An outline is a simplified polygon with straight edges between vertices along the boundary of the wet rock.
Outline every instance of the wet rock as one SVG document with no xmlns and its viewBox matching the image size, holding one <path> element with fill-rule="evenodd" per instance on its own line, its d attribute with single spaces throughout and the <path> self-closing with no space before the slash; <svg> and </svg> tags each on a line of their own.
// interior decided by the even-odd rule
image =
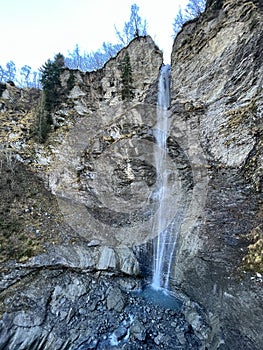
<svg viewBox="0 0 263 350">
<path fill-rule="evenodd" d="M 155 344 L 159 345 L 158 346 L 162 344 L 164 340 L 164 335 L 163 333 L 159 333 L 154 339 Z"/>
<path fill-rule="evenodd" d="M 95 239 L 93 240 L 88 243 L 88 247 L 93 247 L 98 246 L 102 243 L 98 240 Z"/>
<path fill-rule="evenodd" d="M 176 334 L 176 336 L 179 341 L 180 345 L 185 345 L 186 343 L 185 335 L 184 334 L 182 331 L 177 331 Z"/>
<path fill-rule="evenodd" d="M 125 326 L 121 326 L 119 327 L 113 332 L 112 337 L 112 342 L 115 343 L 119 342 L 120 341 L 127 336 L 128 331 L 126 327 Z"/>
<path fill-rule="evenodd" d="M 135 339 L 137 339 L 141 341 L 144 341 L 146 337 L 146 330 L 142 323 L 136 318 L 132 323 L 131 327 L 130 328 L 131 335 L 135 337 Z"/>
<path fill-rule="evenodd" d="M 126 276 L 125 279 L 121 278 L 117 278 L 118 283 L 121 289 L 127 292 L 129 291 L 136 290 L 140 290 L 142 287 L 142 283 L 141 279 L 128 278 L 128 276 Z"/>
<path fill-rule="evenodd" d="M 91 336 L 87 339 L 83 340 L 75 347 L 74 346 L 72 350 L 82 350 L 95 349 L 97 348 L 98 340 Z"/>
</svg>

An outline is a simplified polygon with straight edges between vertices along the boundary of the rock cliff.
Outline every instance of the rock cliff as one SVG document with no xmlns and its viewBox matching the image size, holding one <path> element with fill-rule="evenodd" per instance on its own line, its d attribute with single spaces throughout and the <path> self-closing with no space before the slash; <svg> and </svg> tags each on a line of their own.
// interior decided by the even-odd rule
<svg viewBox="0 0 263 350">
<path fill-rule="evenodd" d="M 156 170 L 154 157 L 158 127 L 156 106 L 159 74 L 162 63 L 162 54 L 150 37 L 137 38 L 98 71 L 86 73 L 64 69 L 61 77 L 64 100 L 53 114 L 54 129 L 45 145 L 34 143 L 30 133 L 39 96 L 39 91 L 22 90 L 8 84 L 0 85 L 1 133 L 1 212 L 1 258 L 0 349 L 18 350 L 29 349 L 150 349 L 261 349 L 263 345 L 262 332 L 262 166 L 262 9 L 259 1 L 208 0 L 205 14 L 185 25 L 174 41 L 171 66 L 171 106 L 169 112 L 170 127 L 167 142 L 165 165 L 168 171 L 169 207 L 166 214 L 168 223 L 174 219 L 176 207 L 182 217 L 172 269 L 170 286 L 182 300 L 181 310 L 166 310 L 138 297 L 138 291 L 151 274 L 152 244 L 157 234 L 154 223 L 159 211 L 158 184 L 161 175 Z M 131 98 L 123 99 L 122 68 L 128 57 L 132 76 Z"/>
<path fill-rule="evenodd" d="M 197 185 L 203 182 L 204 186 L 198 194 L 198 198 L 192 196 L 192 207 L 180 235 L 174 266 L 174 284 L 181 287 L 192 297 L 208 307 L 212 323 L 222 334 L 222 349 L 232 349 L 236 348 L 253 349 L 262 347 L 262 337 L 260 330 L 262 323 L 260 300 L 262 299 L 262 279 L 254 280 L 243 274 L 242 263 L 246 263 L 252 269 L 262 273 L 262 191 L 262 49 L 262 5 L 257 1 L 212 1 L 204 15 L 199 19 L 186 24 L 174 42 L 172 57 L 171 107 L 173 124 L 171 128 L 171 133 L 179 128 L 184 129 L 187 136 L 182 142 L 190 160 L 192 172 Z M 261 231 L 252 243 L 258 242 L 258 256 L 246 256 L 248 241 L 253 239 L 253 230 Z M 204 163 L 207 171 L 194 170 Z M 193 226 L 191 220 L 195 212 L 197 215 Z M 247 255 L 254 252 L 252 246 Z M 200 157 L 206 161 L 200 163 Z"/>
</svg>

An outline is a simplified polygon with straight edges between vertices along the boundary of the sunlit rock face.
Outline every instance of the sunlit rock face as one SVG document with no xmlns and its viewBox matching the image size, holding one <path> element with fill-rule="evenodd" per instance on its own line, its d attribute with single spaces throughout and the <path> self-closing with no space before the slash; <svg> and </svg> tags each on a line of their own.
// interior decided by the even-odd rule
<svg viewBox="0 0 263 350">
<path fill-rule="evenodd" d="M 60 113 L 71 115 L 78 112 L 78 117 L 73 127 L 56 150 L 56 154 L 49 167 L 49 186 L 58 199 L 60 207 L 67 222 L 81 237 L 87 240 L 99 239 L 105 245 L 117 246 L 126 245 L 130 247 L 137 246 L 148 242 L 157 235 L 156 217 L 160 208 L 158 193 L 162 175 L 156 169 L 154 155 L 158 146 L 155 135 L 159 132 L 157 120 L 157 89 L 160 70 L 162 63 L 162 56 L 150 37 L 136 39 L 114 59 L 110 60 L 101 71 L 85 74 L 74 70 L 75 85 L 68 95 L 68 104 Z M 167 153 L 165 168 L 168 173 L 168 189 L 164 201 L 168 203 L 163 226 L 159 230 L 165 229 L 173 220 L 176 215 L 176 207 L 189 213 L 189 223 L 193 224 L 202 209 L 199 198 L 197 204 L 196 200 L 205 193 L 207 184 L 206 165 L 199 142 L 198 135 L 193 132 L 190 138 L 187 132 L 190 126 L 176 122 L 176 118 L 169 117 L 171 128 L 167 137 L 167 145 L 160 153 Z M 128 52 L 130 59 L 133 82 L 133 97 L 130 101 L 122 100 L 121 93 L 122 86 L 121 67 Z M 66 70 L 62 76 L 63 85 L 66 90 L 70 71 Z"/>
<path fill-rule="evenodd" d="M 248 349 L 260 349 L 263 343 L 261 331 L 262 323 L 260 300 L 262 296 L 262 287 L 259 282 L 251 284 L 250 280 L 244 277 L 241 265 L 248 243 L 246 235 L 262 221 L 262 96 L 262 7 L 258 1 L 229 1 L 210 1 L 210 6 L 201 18 L 185 25 L 175 40 L 172 55 L 171 110 L 173 123 L 171 133 L 176 124 L 183 126 L 188 139 L 192 141 L 195 159 L 204 159 L 200 162 L 193 161 L 190 152 L 185 148 L 193 169 L 206 162 L 206 171 L 199 169 L 199 180 L 195 183 L 203 185 L 202 195 L 192 201 L 193 211 L 187 214 L 178 239 L 177 251 L 174 262 L 173 284 L 182 288 L 187 293 L 207 307 L 210 313 L 211 324 L 219 336 L 221 330 L 222 339 L 214 340 L 214 349 L 222 342 L 220 348 L 227 349 L 242 347 Z M 194 225 L 192 224 L 193 212 L 197 213 Z"/>
<path fill-rule="evenodd" d="M 123 244 L 132 245 L 146 240 L 151 233 L 151 219 L 153 211 L 157 210 L 158 203 L 153 199 L 151 205 L 150 200 L 157 177 L 153 164 L 153 154 L 154 144 L 153 129 L 156 122 L 156 111 L 157 89 L 159 70 L 162 64 L 162 54 L 149 36 L 135 40 L 115 58 L 110 60 L 100 71 L 89 73 L 74 72 L 75 85 L 68 95 L 70 103 L 66 106 L 69 114 L 76 113 L 84 118 L 79 118 L 57 151 L 57 156 L 52 163 L 49 174 L 49 183 L 52 190 L 57 196 L 62 210 L 68 223 L 85 239 L 99 238 L 103 243 L 117 246 Z M 133 96 L 130 101 L 122 100 L 122 70 L 124 59 L 128 53 L 132 77 L 132 90 Z M 67 69 L 62 76 L 65 89 L 70 73 Z"/>
<path fill-rule="evenodd" d="M 120 106 L 122 99 L 121 95 L 122 83 L 122 72 L 123 66 L 128 54 L 132 78 L 132 84 L 131 82 L 133 96 L 132 103 L 144 102 L 149 103 L 156 103 L 157 93 L 156 85 L 158 81 L 159 68 L 162 64 L 162 53 L 155 44 L 150 36 L 140 37 L 134 40 L 124 49 L 119 52 L 116 57 L 112 58 L 105 64 L 103 68 L 97 71 L 84 73 L 77 70 L 73 71 L 74 81 L 74 87 L 69 91 L 68 96 L 76 112 L 81 115 L 91 112 L 103 111 L 105 108 L 109 111 L 109 107 Z M 65 90 L 68 90 L 68 81 L 71 74 L 67 68 L 61 76 L 62 84 Z M 106 113 L 104 117 L 105 123 L 111 117 L 110 112 L 108 118 Z"/>
<path fill-rule="evenodd" d="M 150 37 L 136 39 L 114 59 L 110 60 L 100 71 L 86 74 L 74 71 L 75 85 L 68 95 L 68 104 L 60 112 L 68 115 L 79 114 L 76 122 L 59 147 L 49 169 L 49 186 L 57 198 L 66 220 L 74 230 L 86 240 L 99 239 L 104 244 L 114 246 L 126 245 L 130 246 L 139 245 L 148 241 L 157 234 L 153 223 L 159 209 L 158 193 L 159 178 L 163 175 L 156 173 L 154 155 L 157 145 L 155 135 L 158 131 L 156 106 L 157 100 L 157 88 L 160 68 L 162 64 L 162 55 Z M 168 223 L 174 218 L 176 204 L 179 199 L 186 200 L 184 182 L 193 181 L 189 164 L 180 168 L 180 157 L 189 163 L 176 139 L 181 131 L 177 130 L 170 138 L 170 148 L 161 152 L 170 152 L 171 156 L 167 157 L 166 166 L 170 173 L 168 201 L 170 205 L 166 213 Z M 121 91 L 123 84 L 121 76 L 121 69 L 127 53 L 130 59 L 133 97 L 129 101 L 122 100 Z M 61 77 L 66 90 L 70 72 L 66 70 Z M 184 169 L 187 165 L 188 172 Z"/>
</svg>

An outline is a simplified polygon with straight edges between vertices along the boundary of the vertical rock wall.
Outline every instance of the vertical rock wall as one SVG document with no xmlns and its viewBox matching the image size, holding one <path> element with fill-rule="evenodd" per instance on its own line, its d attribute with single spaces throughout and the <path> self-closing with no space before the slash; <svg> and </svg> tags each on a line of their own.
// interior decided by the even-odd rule
<svg viewBox="0 0 263 350">
<path fill-rule="evenodd" d="M 156 101 L 159 72 L 162 62 L 162 54 L 150 37 L 141 37 L 134 40 L 113 59 L 106 63 L 102 69 L 96 72 L 88 73 L 74 72 L 75 85 L 68 95 L 68 101 L 64 108 L 57 112 L 57 115 L 73 115 L 76 122 L 59 147 L 49 169 L 49 184 L 53 192 L 57 197 L 62 211 L 67 221 L 74 230 L 86 240 L 99 239 L 106 244 L 116 246 L 124 244 L 131 246 L 145 242 L 152 235 L 151 226 L 151 221 L 158 204 L 154 198 L 151 202 L 149 198 L 154 191 L 155 175 L 153 155 L 154 145 L 153 129 L 156 122 Z M 129 100 L 122 100 L 121 92 L 123 87 L 122 68 L 127 54 L 129 58 L 132 80 L 131 88 L 133 97 Z M 62 75 L 63 86 L 65 90 L 71 72 L 67 70 Z"/>
<path fill-rule="evenodd" d="M 248 236 L 262 221 L 262 78 L 263 74 L 262 37 L 262 8 L 258 1 L 209 1 L 207 10 L 200 18 L 185 25 L 174 42 L 172 61 L 171 107 L 173 124 L 171 134 L 180 128 L 186 131 L 181 142 L 190 164 L 189 172 L 193 174 L 194 188 L 199 188 L 201 192 L 191 194 L 191 205 L 180 233 L 174 266 L 173 279 L 174 285 L 181 288 L 194 299 L 200 302 L 208 309 L 212 326 L 217 334 L 217 340 L 210 340 L 210 347 L 224 349 L 259 349 L 263 346 L 262 331 L 262 306 L 260 302 L 262 295 L 262 280 L 244 274 L 242 264 L 249 243 Z M 260 271 L 258 265 L 255 271 Z"/>
</svg>

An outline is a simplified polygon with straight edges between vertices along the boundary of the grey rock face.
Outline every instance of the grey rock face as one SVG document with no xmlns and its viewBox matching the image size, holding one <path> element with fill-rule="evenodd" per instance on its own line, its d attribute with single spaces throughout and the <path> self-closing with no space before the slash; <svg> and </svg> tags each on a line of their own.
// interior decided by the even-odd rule
<svg viewBox="0 0 263 350">
<path fill-rule="evenodd" d="M 259 49 L 262 45 L 262 12 L 258 2 L 234 1 L 211 1 L 207 12 L 197 20 L 186 25 L 175 39 L 172 56 L 172 118 L 179 124 L 188 125 L 185 129 L 187 137 L 197 140 L 193 143 L 200 145 L 198 152 L 205 159 L 207 171 L 206 176 L 207 181 L 200 204 L 202 206 L 194 225 L 186 223 L 179 236 L 177 250 L 174 262 L 173 284 L 181 287 L 187 294 L 205 306 L 210 313 L 210 321 L 213 329 L 209 346 L 213 349 L 229 348 L 260 349 L 263 345 L 262 335 L 260 330 L 263 326 L 261 317 L 262 309 L 258 298 L 262 298 L 262 288 L 260 280 L 254 284 L 242 269 L 242 258 L 245 254 L 248 241 L 246 236 L 259 222 L 262 215 L 262 131 L 258 131 L 262 124 L 262 70 L 263 56 Z"/>
<path fill-rule="evenodd" d="M 133 245 L 146 240 L 152 234 L 151 230 L 153 213 L 157 209 L 158 203 L 153 199 L 149 201 L 149 196 L 156 181 L 156 175 L 153 163 L 154 138 L 153 134 L 156 117 L 157 87 L 160 68 L 162 64 L 162 54 L 155 45 L 150 37 L 145 37 L 133 41 L 113 59 L 108 62 L 100 71 L 89 73 L 74 72 L 76 85 L 68 96 L 68 104 L 61 109 L 61 113 L 68 116 L 67 121 L 72 115 L 76 121 L 73 127 L 57 148 L 53 155 L 48 174 L 49 186 L 58 199 L 60 207 L 69 225 L 85 239 L 92 241 L 99 239 L 103 245 L 112 246 Z M 134 84 L 134 98 L 130 101 L 122 101 L 121 94 L 121 71 L 120 67 L 126 54 L 129 54 Z M 69 71 L 65 70 L 62 76 L 62 85 L 66 90 Z"/>
<path fill-rule="evenodd" d="M 123 310 L 125 304 L 124 303 L 124 302 L 121 291 L 119 288 L 110 288 L 107 292 L 107 306 L 108 310 L 114 310 L 119 312 Z"/>
<path fill-rule="evenodd" d="M 90 240 L 98 239 L 105 245 L 112 246 L 131 245 L 138 245 L 145 242 L 155 236 L 154 221 L 159 209 L 158 196 L 158 185 L 161 175 L 156 173 L 155 167 L 154 152 L 157 146 L 154 134 L 157 130 L 156 125 L 156 106 L 141 103 L 132 105 L 125 110 L 107 108 L 108 118 L 112 114 L 111 120 L 108 124 L 103 121 L 104 115 L 92 115 L 87 119 L 82 119 L 72 130 L 68 137 L 59 148 L 58 158 L 54 160 L 50 167 L 49 180 L 53 193 L 57 196 L 61 210 L 70 226 L 84 238 Z M 184 126 L 177 127 L 176 121 L 169 140 L 169 155 L 166 159 L 169 175 L 169 198 L 170 206 L 167 212 L 167 223 L 172 219 L 178 198 L 182 198 L 182 202 L 189 202 L 189 196 L 185 195 L 186 188 L 193 189 L 194 183 L 193 176 L 199 177 L 204 176 L 201 182 L 205 182 L 205 175 L 198 175 L 202 170 L 205 174 L 204 161 L 196 152 L 197 146 L 189 139 L 183 141 Z M 198 165 L 194 169 L 196 175 L 192 175 L 192 169 L 185 152 L 186 147 L 190 149 L 191 156 Z M 195 187 L 196 192 L 200 191 L 206 185 L 202 183 L 199 187 Z"/>
<path fill-rule="evenodd" d="M 113 249 L 108 247 L 106 247 L 103 249 L 98 262 L 98 269 L 101 270 L 106 270 L 109 268 L 115 268 L 116 266 L 116 260 L 115 253 Z"/>
<path fill-rule="evenodd" d="M 25 269 L 47 268 L 60 267 L 80 269 L 87 271 L 109 271 L 134 276 L 138 276 L 140 273 L 139 263 L 135 255 L 130 248 L 126 247 L 120 248 L 113 248 L 106 246 L 93 247 L 88 244 L 82 243 L 82 244 L 51 246 L 46 253 L 37 256 L 31 259 L 26 264 L 17 264 L 17 267 Z M 2 287 L 6 286 L 3 281 Z"/>
</svg>

